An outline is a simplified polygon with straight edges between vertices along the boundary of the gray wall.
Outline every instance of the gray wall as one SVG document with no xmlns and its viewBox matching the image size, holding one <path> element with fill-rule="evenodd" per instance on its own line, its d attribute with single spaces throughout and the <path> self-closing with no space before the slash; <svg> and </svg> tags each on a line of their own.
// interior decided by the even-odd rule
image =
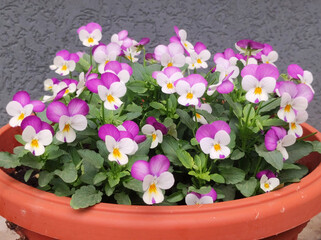
<svg viewBox="0 0 321 240">
<path fill-rule="evenodd" d="M 286 72 L 287 64 L 296 63 L 314 74 L 314 87 L 316 95 L 308 110 L 310 117 L 308 121 L 321 131 L 320 119 L 321 115 L 321 84 L 319 80 L 321 73 L 320 63 L 321 51 L 321 1 L 315 0 L 281 0 L 259 1 L 253 0 L 197 1 L 193 0 L 175 1 L 136 1 L 124 0 L 110 1 L 78 0 L 40 1 L 36 0 L 30 1 L 0 0 L 0 104 L 0 125 L 6 124 L 9 119 L 5 111 L 5 106 L 11 99 L 14 93 L 19 90 L 27 90 L 33 98 L 39 98 L 43 93 L 43 82 L 46 78 L 55 76 L 49 68 L 54 56 L 57 51 L 65 48 L 71 51 L 87 50 L 81 45 L 76 32 L 77 28 L 92 21 L 100 23 L 103 28 L 103 42 L 108 42 L 111 35 L 123 29 L 127 29 L 132 37 L 138 40 L 142 37 L 151 37 L 151 44 L 147 47 L 150 52 L 158 44 L 167 44 L 168 40 L 174 33 L 173 26 L 176 25 L 187 30 L 189 40 L 193 43 L 200 41 L 204 42 L 212 53 L 219 52 L 229 47 L 233 47 L 235 42 L 244 38 L 249 38 L 272 45 L 279 54 L 278 65 L 280 72 Z"/>
</svg>

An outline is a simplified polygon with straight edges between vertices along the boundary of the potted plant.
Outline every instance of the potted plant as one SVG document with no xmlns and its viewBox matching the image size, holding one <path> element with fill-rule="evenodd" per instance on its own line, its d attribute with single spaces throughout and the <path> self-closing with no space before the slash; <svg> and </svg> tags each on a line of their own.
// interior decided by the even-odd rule
<svg viewBox="0 0 321 240">
<path fill-rule="evenodd" d="M 313 189 L 321 182 L 320 158 L 317 152 L 321 152 L 320 133 L 306 124 L 308 103 L 313 99 L 312 74 L 295 64 L 288 65 L 287 74 L 280 74 L 275 64 L 278 56 L 271 46 L 250 40 L 240 40 L 235 46 L 239 53 L 229 48 L 214 55 L 215 66 L 204 72 L 211 55 L 204 44 L 198 41 L 194 46 L 186 40 L 186 30 L 174 28 L 176 35 L 171 38 L 169 45 L 158 45 L 152 54 L 144 52 L 149 39 L 145 38 L 138 42 L 128 37 L 128 32 L 124 30 L 112 36 L 109 44 L 100 44 L 102 28 L 98 23 L 91 23 L 78 29 L 79 38 L 85 46 L 90 48 L 90 53 L 71 53 L 64 49 L 57 53 L 50 68 L 60 75 L 62 80 L 54 78 L 45 80 L 44 88 L 52 93 L 44 96 L 39 100 L 32 100 L 26 91 L 17 92 L 7 106 L 7 111 L 11 118 L 9 124 L 1 129 L 0 164 L 10 176 L 0 172 L 0 214 L 22 227 L 22 231 L 31 239 L 103 239 L 110 236 L 119 239 L 158 239 L 171 238 L 192 239 L 196 238 L 211 239 L 215 236 L 219 239 L 257 239 L 277 235 L 275 239 L 294 239 L 310 218 L 321 211 L 321 191 Z M 143 51 L 143 62 L 138 64 L 138 56 Z M 24 181 L 36 188 L 21 183 L 14 179 Z"/>
</svg>

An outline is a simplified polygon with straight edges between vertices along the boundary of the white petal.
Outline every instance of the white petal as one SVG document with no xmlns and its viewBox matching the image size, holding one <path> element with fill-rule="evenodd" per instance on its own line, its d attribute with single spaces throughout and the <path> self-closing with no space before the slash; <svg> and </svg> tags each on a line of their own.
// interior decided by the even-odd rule
<svg viewBox="0 0 321 240">
<path fill-rule="evenodd" d="M 159 142 L 158 143 L 158 138 L 156 138 L 156 139 L 152 141 L 150 148 L 152 149 L 156 147 L 157 147 Z"/>
<path fill-rule="evenodd" d="M 186 195 L 185 200 L 186 205 L 194 205 L 199 204 L 199 199 L 195 194 L 191 193 L 190 193 Z"/>
<path fill-rule="evenodd" d="M 53 59 L 55 60 L 53 61 L 55 66 L 58 68 L 62 67 L 65 63 L 65 61 L 61 56 L 57 56 Z"/>
<path fill-rule="evenodd" d="M 280 183 L 280 182 L 278 178 L 270 178 L 269 180 L 270 186 L 272 189 L 272 190 L 277 187 Z"/>
<path fill-rule="evenodd" d="M 102 34 L 100 30 L 99 29 L 95 29 L 91 34 L 91 36 L 95 39 L 93 40 L 100 41 L 102 37 Z"/>
<path fill-rule="evenodd" d="M 156 137 L 159 143 L 162 143 L 163 139 L 163 135 L 161 131 L 159 130 L 157 130 L 155 131 Z"/>
<path fill-rule="evenodd" d="M 127 83 L 129 81 L 130 77 L 130 75 L 128 71 L 126 70 L 121 70 L 118 74 L 118 76 L 121 82 L 123 83 Z"/>
<path fill-rule="evenodd" d="M 247 75 L 243 78 L 242 83 L 242 87 L 245 91 L 249 91 L 249 90 L 257 87 L 259 83 L 259 82 L 254 76 L 250 75 Z"/>
<path fill-rule="evenodd" d="M 45 146 L 49 145 L 52 141 L 53 139 L 52 132 L 50 130 L 44 129 L 46 130 L 41 130 L 41 131 L 37 133 L 37 135 L 39 143 L 40 143 Z"/>
<path fill-rule="evenodd" d="M 87 41 L 90 36 L 90 34 L 84 29 L 82 29 L 79 33 L 79 37 L 80 41 L 83 41 L 81 42 L 86 41 Z"/>
<path fill-rule="evenodd" d="M 36 136 L 36 132 L 35 130 L 32 126 L 28 126 L 23 130 L 22 135 L 22 139 L 27 143 L 31 142 L 33 138 L 37 137 Z"/>
<path fill-rule="evenodd" d="M 183 67 L 184 66 L 186 62 L 185 57 L 183 54 L 178 54 L 174 56 L 173 57 L 173 66 L 179 67 Z"/>
<path fill-rule="evenodd" d="M 206 137 L 202 139 L 201 138 L 200 145 L 200 146 L 202 150 L 205 154 L 209 154 L 210 152 L 213 148 L 214 144 L 214 140 L 212 138 Z"/>
<path fill-rule="evenodd" d="M 70 118 L 71 124 L 70 124 L 72 128 L 78 131 L 82 131 L 86 129 L 87 125 L 87 118 L 84 116 L 80 114 L 73 116 Z"/>
<path fill-rule="evenodd" d="M 172 83 L 176 82 L 175 81 L 184 77 L 182 73 L 181 72 L 178 72 L 174 73 L 174 74 L 169 77 L 171 78 L 169 78 Z"/>
<path fill-rule="evenodd" d="M 45 149 L 43 145 L 42 144 L 38 144 L 38 147 L 33 148 L 33 151 L 31 152 L 33 152 L 35 156 L 38 156 L 42 155 L 45 151 Z"/>
<path fill-rule="evenodd" d="M 172 61 L 172 60 L 171 56 L 167 53 L 165 53 L 161 55 L 161 65 L 165 67 L 167 67 L 169 63 L 173 62 Z"/>
<path fill-rule="evenodd" d="M 272 93 L 274 91 L 276 84 L 276 79 L 275 79 L 271 77 L 266 77 L 262 79 L 261 78 L 260 85 L 267 93 Z"/>
<path fill-rule="evenodd" d="M 163 201 L 164 199 L 163 192 L 162 194 L 161 190 L 156 187 L 156 193 L 149 193 L 149 190 L 148 190 L 144 193 L 143 198 L 144 202 L 147 204 L 159 203 Z"/>
<path fill-rule="evenodd" d="M 162 86 L 166 85 L 169 81 L 168 77 L 162 72 L 161 72 L 159 73 L 158 73 L 156 78 L 158 85 Z"/>
<path fill-rule="evenodd" d="M 278 53 L 276 51 L 272 51 L 268 54 L 269 62 L 272 63 L 273 63 L 277 61 L 278 59 Z"/>
<path fill-rule="evenodd" d="M 64 132 L 65 141 L 68 143 L 69 143 L 73 142 L 76 138 L 76 134 L 74 130 L 71 128 L 70 127 L 69 131 Z"/>
<path fill-rule="evenodd" d="M 108 93 L 109 95 L 109 90 L 104 86 L 103 85 L 99 85 L 98 88 L 98 94 L 100 98 L 102 101 L 106 101 L 107 97 Z"/>
<path fill-rule="evenodd" d="M 161 189 L 167 189 L 171 188 L 174 184 L 175 181 L 174 178 L 173 174 L 169 172 L 165 172 L 161 173 L 159 177 L 157 179 L 157 187 L 159 187 Z"/>
<path fill-rule="evenodd" d="M 135 143 L 132 139 L 128 138 L 125 138 L 121 139 L 118 143 L 118 144 L 120 152 L 125 153 L 123 154 L 128 154 L 132 153 L 135 148 L 135 144 L 133 143 Z"/>
<path fill-rule="evenodd" d="M 218 131 L 215 135 L 214 140 L 214 141 L 224 145 L 228 145 L 230 142 L 230 138 L 229 134 L 225 131 L 223 130 Z"/>
<path fill-rule="evenodd" d="M 303 77 L 305 81 L 305 83 L 310 85 L 313 81 L 313 76 L 311 72 L 309 71 L 304 71 L 303 76 Z"/>
<path fill-rule="evenodd" d="M 256 95 L 255 92 L 255 88 L 251 88 L 253 89 L 249 89 L 245 96 L 246 98 L 246 100 L 250 101 L 248 102 L 256 103 L 258 99 L 259 102 L 259 95 Z"/>
<path fill-rule="evenodd" d="M 123 97 L 125 94 L 127 89 L 126 88 L 125 84 L 121 82 L 115 82 L 111 84 L 109 90 L 111 95 L 115 96 L 119 98 L 119 97 Z"/>
<path fill-rule="evenodd" d="M 209 60 L 211 55 L 209 51 L 207 50 L 203 50 L 199 55 L 200 58 L 204 61 L 205 61 Z"/>
<path fill-rule="evenodd" d="M 289 156 L 286 150 L 287 149 L 281 146 L 279 146 L 278 145 L 277 150 L 281 152 L 282 155 L 284 160 L 287 160 Z"/>
<path fill-rule="evenodd" d="M 106 135 L 105 138 L 105 144 L 108 151 L 108 152 L 112 153 L 114 148 L 118 145 L 116 145 L 116 140 L 111 136 L 110 135 Z"/>
<path fill-rule="evenodd" d="M 190 85 L 186 82 L 186 81 L 182 80 L 178 82 L 176 86 L 176 91 L 179 95 L 183 96 L 181 95 L 186 95 L 191 89 Z"/>
<path fill-rule="evenodd" d="M 199 204 L 209 204 L 213 203 L 213 198 L 209 196 L 204 196 L 200 199 Z"/>
<path fill-rule="evenodd" d="M 19 102 L 15 101 L 11 101 L 7 104 L 6 109 L 7 113 L 11 116 L 18 116 L 22 113 L 23 109 L 22 105 Z"/>
<path fill-rule="evenodd" d="M 146 191 L 152 183 L 154 181 L 155 177 L 149 174 L 145 176 L 143 180 L 143 186 L 142 184 L 143 191 Z"/>
<path fill-rule="evenodd" d="M 65 127 L 66 124 L 70 124 L 70 118 L 68 116 L 64 115 L 60 117 L 59 120 L 59 130 L 62 131 Z"/>
<path fill-rule="evenodd" d="M 219 153 L 219 158 L 227 158 L 230 154 L 231 151 L 230 150 L 227 146 L 221 145 L 220 144 L 221 148 L 221 149 Z"/>
<path fill-rule="evenodd" d="M 198 98 L 202 97 L 205 92 L 206 88 L 205 84 L 201 83 L 196 83 L 198 84 L 194 84 L 191 88 L 191 91 L 196 98 Z M 196 103 L 195 105 L 197 105 Z"/>
<path fill-rule="evenodd" d="M 155 132 L 155 128 L 151 125 L 149 124 L 147 124 L 143 126 L 142 129 L 141 128 L 143 134 L 147 135 L 151 135 Z"/>
<path fill-rule="evenodd" d="M 307 106 L 308 108 L 308 102 L 306 98 L 302 97 L 298 97 L 294 99 L 293 98 L 292 107 L 295 109 L 299 111 L 303 111 L 306 110 Z"/>
<path fill-rule="evenodd" d="M 293 145 L 296 141 L 296 138 L 292 135 L 286 135 L 282 140 L 282 146 L 285 147 Z"/>
</svg>

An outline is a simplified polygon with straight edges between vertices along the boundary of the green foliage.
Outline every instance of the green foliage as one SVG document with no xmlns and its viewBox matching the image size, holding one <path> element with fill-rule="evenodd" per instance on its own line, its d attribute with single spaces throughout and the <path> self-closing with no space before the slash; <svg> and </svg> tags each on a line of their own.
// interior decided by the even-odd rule
<svg viewBox="0 0 321 240">
<path fill-rule="evenodd" d="M 96 190 L 94 186 L 90 185 L 86 186 L 83 186 L 79 189 L 75 191 L 75 192 L 72 196 L 70 203 L 71 207 L 74 209 L 86 208 L 87 207 L 92 206 L 100 202 L 101 202 L 103 193 L 99 191 Z"/>
<path fill-rule="evenodd" d="M 16 156 L 11 154 L 7 152 L 0 152 L 0 167 L 9 168 L 14 168 L 21 165 L 19 161 Z"/>
<path fill-rule="evenodd" d="M 255 146 L 255 149 L 259 156 L 264 158 L 266 162 L 270 164 L 275 168 L 279 170 L 282 170 L 283 166 L 283 158 L 282 154 L 278 151 L 277 150 L 273 151 L 270 151 L 266 150 L 265 145 L 263 144 L 258 147 L 259 146 Z"/>
</svg>

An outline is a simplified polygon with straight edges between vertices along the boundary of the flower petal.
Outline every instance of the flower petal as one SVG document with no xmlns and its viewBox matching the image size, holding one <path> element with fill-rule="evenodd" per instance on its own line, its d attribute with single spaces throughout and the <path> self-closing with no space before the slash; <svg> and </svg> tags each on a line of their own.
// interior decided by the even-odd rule
<svg viewBox="0 0 321 240">
<path fill-rule="evenodd" d="M 150 174 L 149 167 L 149 163 L 143 160 L 138 160 L 132 165 L 131 172 L 132 177 L 138 180 L 143 181 L 146 175 Z"/>
<path fill-rule="evenodd" d="M 149 164 L 150 168 L 150 173 L 155 176 L 159 177 L 161 173 L 165 172 L 169 169 L 170 163 L 169 159 L 166 156 L 162 155 L 158 154 L 160 155 L 153 156 L 150 160 Z"/>
<path fill-rule="evenodd" d="M 67 116 L 69 115 L 67 107 L 61 102 L 51 102 L 47 108 L 47 112 L 46 113 L 47 117 L 50 121 L 58 123 L 61 116 L 65 115 Z"/>
<path fill-rule="evenodd" d="M 157 187 L 159 187 L 161 189 L 166 189 L 164 190 L 171 188 L 174 184 L 175 181 L 174 178 L 173 174 L 169 172 L 164 172 L 162 173 L 161 173 L 159 177 L 157 179 Z"/>
<path fill-rule="evenodd" d="M 87 103 L 83 100 L 82 99 L 74 98 L 69 103 L 67 108 L 69 113 L 69 116 L 80 115 L 78 114 L 85 116 L 87 115 L 89 111 L 89 107 Z"/>
</svg>

